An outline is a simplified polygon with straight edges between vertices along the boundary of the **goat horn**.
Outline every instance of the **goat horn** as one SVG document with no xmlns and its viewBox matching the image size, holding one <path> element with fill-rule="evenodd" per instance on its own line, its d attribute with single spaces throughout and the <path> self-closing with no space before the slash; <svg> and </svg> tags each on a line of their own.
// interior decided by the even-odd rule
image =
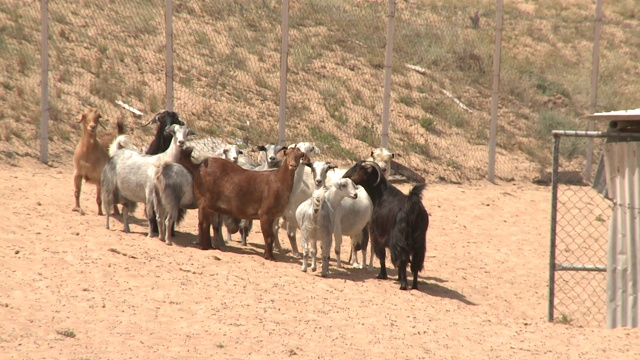
<svg viewBox="0 0 640 360">
<path fill-rule="evenodd" d="M 382 170 L 378 164 L 372 161 L 368 161 L 365 163 L 373 165 L 377 170 L 378 174 L 378 178 L 374 185 L 372 186 L 375 186 L 380 182 L 381 178 Z"/>
<path fill-rule="evenodd" d="M 152 123 L 152 122 L 157 121 L 158 116 L 162 113 L 164 112 L 163 111 L 156 113 L 152 118 L 152 119 L 148 121 L 148 122 L 141 126 L 141 127 L 145 127 Z"/>
</svg>

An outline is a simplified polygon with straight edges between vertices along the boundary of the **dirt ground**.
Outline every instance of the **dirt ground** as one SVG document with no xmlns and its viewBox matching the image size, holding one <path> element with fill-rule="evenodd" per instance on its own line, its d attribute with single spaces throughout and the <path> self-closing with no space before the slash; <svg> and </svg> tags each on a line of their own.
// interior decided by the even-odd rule
<svg viewBox="0 0 640 360">
<path fill-rule="evenodd" d="M 119 219 L 112 220 L 112 230 L 104 229 L 105 218 L 97 215 L 94 186 L 84 185 L 81 202 L 87 216 L 70 211 L 73 205 L 72 165 L 68 162 L 49 167 L 32 160 L 22 160 L 15 166 L 0 163 L 0 207 L 3 211 L 0 242 L 0 359 L 257 359 L 261 358 L 350 359 L 640 359 L 640 330 L 592 328 L 546 322 L 550 189 L 526 183 L 491 184 L 484 182 L 462 185 L 430 184 L 424 194 L 424 203 L 431 217 L 425 271 L 420 274 L 420 290 L 402 292 L 395 280 L 375 280 L 375 273 L 349 267 L 337 269 L 332 261 L 330 278 L 300 271 L 300 261 L 287 254 L 276 254 L 277 262 L 264 261 L 260 224 L 255 224 L 247 247 L 240 247 L 237 234 L 226 250 L 201 251 L 195 244 L 197 213 L 191 210 L 178 230 L 176 245 L 169 247 L 157 239 L 148 239 L 141 209 L 136 212 L 131 234 L 124 234 Z M 350 241 L 343 241 L 343 260 Z M 394 279 L 398 272 L 391 268 L 390 274 Z"/>
</svg>

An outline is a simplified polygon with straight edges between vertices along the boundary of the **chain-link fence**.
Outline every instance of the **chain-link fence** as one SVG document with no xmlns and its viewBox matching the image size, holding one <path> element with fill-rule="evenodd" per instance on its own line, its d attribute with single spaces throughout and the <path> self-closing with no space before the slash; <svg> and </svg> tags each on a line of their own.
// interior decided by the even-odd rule
<svg viewBox="0 0 640 360">
<path fill-rule="evenodd" d="M 583 133 L 568 132 L 554 136 L 554 163 L 551 179 L 555 179 L 552 183 L 551 256 L 550 265 L 549 320 L 580 326 L 604 326 L 606 317 L 606 281 L 607 249 L 610 219 L 612 214 L 612 202 L 598 190 L 584 181 L 584 157 L 574 158 L 574 162 L 560 159 L 572 158 L 571 154 L 586 147 L 587 138 L 595 141 L 596 149 L 601 149 L 605 139 L 599 138 L 585 137 Z"/>
<path fill-rule="evenodd" d="M 26 119 L 31 133 L 40 121 L 38 61 L 40 49 L 41 3 L 49 4 L 49 106 L 51 150 L 71 152 L 78 128 L 68 121 L 89 105 L 97 107 L 109 118 L 136 124 L 129 111 L 114 103 L 118 99 L 149 116 L 167 106 L 167 98 L 173 98 L 173 107 L 199 134 L 219 136 L 226 141 L 254 144 L 278 141 L 283 1 L 201 1 L 155 0 L 65 2 L 58 0 L 11 0 L 0 3 L 0 51 L 9 61 L 3 72 L 1 99 L 10 105 L 0 113 L 2 119 L 16 119 L 2 130 L 2 139 L 21 138 L 36 150 L 39 137 L 22 131 L 21 119 Z M 490 110 L 497 13 L 496 2 L 397 1 L 392 15 L 388 1 L 290 0 L 286 117 L 286 142 L 312 140 L 324 148 L 323 156 L 344 163 L 367 156 L 371 148 L 381 145 L 385 56 L 388 20 L 394 19 L 389 147 L 402 156 L 397 160 L 430 178 L 457 182 L 486 177 L 489 158 Z M 518 2 L 505 4 L 495 169 L 498 179 L 531 178 L 538 169 L 549 169 L 547 112 L 564 117 L 572 125 L 553 128 L 586 129 L 587 122 L 575 120 L 591 106 L 590 91 L 593 45 L 594 11 L 561 2 L 526 6 Z M 599 100 L 593 104 L 596 111 L 623 107 L 633 101 L 632 82 L 620 82 L 621 74 L 634 74 L 635 62 L 619 55 L 618 46 L 633 48 L 639 30 L 633 27 L 619 36 L 607 26 L 634 19 L 628 1 L 605 5 Z M 166 94 L 167 55 L 173 57 L 169 74 L 174 93 Z M 129 128 L 134 135 L 149 135 L 147 129 Z M 167 42 L 174 46 L 168 55 Z"/>
</svg>

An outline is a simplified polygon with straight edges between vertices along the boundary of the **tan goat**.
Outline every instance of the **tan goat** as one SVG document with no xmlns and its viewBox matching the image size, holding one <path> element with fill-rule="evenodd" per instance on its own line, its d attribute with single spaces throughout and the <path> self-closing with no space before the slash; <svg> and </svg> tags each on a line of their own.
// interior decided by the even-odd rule
<svg viewBox="0 0 640 360">
<path fill-rule="evenodd" d="M 111 134 L 107 134 L 97 137 L 97 127 L 101 126 L 105 128 L 99 120 L 103 117 L 98 110 L 89 106 L 83 113 L 78 116 L 76 122 L 82 123 L 82 136 L 76 147 L 74 155 L 74 186 L 75 206 L 72 210 L 84 215 L 84 212 L 80 205 L 80 197 L 82 182 L 83 178 L 86 182 L 97 185 L 97 193 L 96 200 L 98 207 L 98 214 L 103 216 L 100 186 L 100 179 L 102 171 L 109 158 L 108 150 L 109 144 L 114 140 L 115 135 Z M 117 125 L 117 135 L 124 134 L 124 126 L 122 122 L 118 120 Z M 118 209 L 114 205 L 114 212 L 119 213 Z"/>
</svg>

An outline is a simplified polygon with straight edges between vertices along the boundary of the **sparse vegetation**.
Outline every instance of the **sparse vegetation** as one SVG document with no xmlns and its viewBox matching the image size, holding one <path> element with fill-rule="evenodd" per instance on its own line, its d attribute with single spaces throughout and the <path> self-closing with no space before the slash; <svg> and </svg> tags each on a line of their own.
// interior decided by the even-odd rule
<svg viewBox="0 0 640 360">
<path fill-rule="evenodd" d="M 471 146 L 487 143 L 492 54 L 494 42 L 494 3 L 489 1 L 453 5 L 436 0 L 420 0 L 397 4 L 393 63 L 392 122 L 421 125 L 410 131 L 398 126 L 388 135 L 405 151 L 413 151 L 419 156 L 411 166 L 423 171 L 433 159 L 423 144 L 457 133 L 466 140 L 451 145 L 439 140 L 437 154 L 442 146 L 455 146 L 463 154 L 474 151 Z M 174 107 L 204 132 L 227 138 L 241 131 L 255 141 L 272 140 L 276 132 L 279 94 L 280 8 L 276 2 L 193 1 L 176 3 L 174 11 Z M 341 154 L 362 152 L 361 146 L 379 146 L 379 129 L 370 122 L 380 120 L 387 8 L 385 2 L 301 1 L 291 8 L 287 116 L 287 137 L 307 135 L 299 121 L 314 124 L 322 139 L 338 142 Z M 498 134 L 498 145 L 544 167 L 550 162 L 549 129 L 583 129 L 578 119 L 588 107 L 592 28 L 592 8 L 552 2 L 539 3 L 525 12 L 518 1 L 505 4 L 505 16 L 510 25 L 504 28 L 501 81 L 501 109 Z M 58 4 L 50 7 L 52 90 L 65 116 L 55 115 L 61 119 L 70 119 L 87 105 L 97 106 L 110 117 L 123 112 L 113 103 L 118 98 L 150 115 L 165 108 L 163 11 L 161 3 L 137 2 L 116 6 L 92 0 L 80 3 Z M 38 110 L 39 14 L 36 8 L 1 6 L 0 11 L 0 50 L 5 55 L 0 62 L 2 101 L 8 105 L 1 116 L 15 126 L 16 132 L 4 130 L 1 137 L 20 141 L 15 134 L 35 132 L 12 119 L 33 119 Z M 638 28 L 639 19 L 632 0 L 605 5 L 607 35 L 617 28 L 627 29 L 615 41 L 602 41 L 598 111 L 636 107 L 636 81 L 624 81 L 624 77 L 635 72 L 640 42 L 628 29 Z M 570 158 L 583 155 L 583 145 L 563 138 L 562 156 Z M 63 143 L 76 141 L 79 134 L 63 135 L 70 126 L 60 123 L 55 138 Z M 440 91 L 445 89 L 475 110 L 469 115 Z M 88 11 L 97 16 L 90 29 L 76 26 Z M 461 155 L 455 157 L 460 173 L 473 166 Z M 467 14 L 479 13 L 478 25 L 472 27 Z M 420 74 L 406 69 L 406 63 L 426 70 Z M 512 45 L 526 40 L 530 53 Z M 209 123 L 224 113 L 224 126 Z M 117 25 L 104 20 L 115 15 L 123 20 Z M 251 129 L 244 129 L 246 121 L 252 122 Z M 414 135 L 419 130 L 426 141 Z"/>
<path fill-rule="evenodd" d="M 75 338 L 76 336 L 75 332 L 73 330 L 69 329 L 59 329 L 61 330 L 56 330 L 56 333 L 59 335 L 70 338 Z"/>
<path fill-rule="evenodd" d="M 571 325 L 573 321 L 573 319 L 568 315 L 564 313 L 563 312 L 560 316 L 556 317 L 555 321 L 558 323 L 566 325 Z"/>
</svg>

